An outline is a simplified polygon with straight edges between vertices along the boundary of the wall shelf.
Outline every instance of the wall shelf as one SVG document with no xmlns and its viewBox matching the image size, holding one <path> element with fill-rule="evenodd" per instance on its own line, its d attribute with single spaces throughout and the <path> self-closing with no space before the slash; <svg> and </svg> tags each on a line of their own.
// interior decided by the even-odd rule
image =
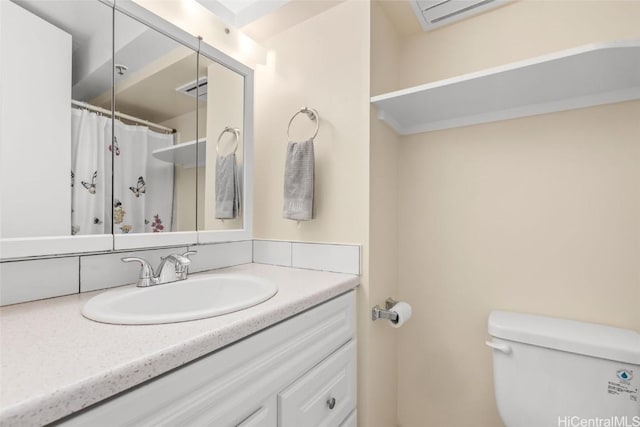
<svg viewBox="0 0 640 427">
<path fill-rule="evenodd" d="M 592 44 L 435 82 L 372 97 L 370 102 L 377 107 L 378 118 L 386 122 L 400 134 L 404 135 L 465 126 L 636 99 L 640 99 L 640 40 Z"/>
<path fill-rule="evenodd" d="M 170 147 L 154 150 L 151 154 L 158 159 L 167 162 L 181 165 L 185 168 L 192 168 L 196 166 L 196 158 L 198 159 L 197 166 L 201 167 L 206 165 L 206 139 L 202 139 L 198 141 L 193 141 L 177 144 Z"/>
</svg>

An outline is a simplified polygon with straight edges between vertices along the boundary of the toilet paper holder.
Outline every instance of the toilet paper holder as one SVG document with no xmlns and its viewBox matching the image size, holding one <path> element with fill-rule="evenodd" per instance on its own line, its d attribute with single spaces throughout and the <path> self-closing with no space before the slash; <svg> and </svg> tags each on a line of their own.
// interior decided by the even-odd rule
<svg viewBox="0 0 640 427">
<path fill-rule="evenodd" d="M 395 324 L 398 320 L 398 313 L 390 310 L 399 302 L 390 298 L 385 299 L 385 309 L 380 308 L 379 304 L 372 308 L 372 320 L 374 321 L 380 319 L 385 319 L 389 320 Z"/>
</svg>

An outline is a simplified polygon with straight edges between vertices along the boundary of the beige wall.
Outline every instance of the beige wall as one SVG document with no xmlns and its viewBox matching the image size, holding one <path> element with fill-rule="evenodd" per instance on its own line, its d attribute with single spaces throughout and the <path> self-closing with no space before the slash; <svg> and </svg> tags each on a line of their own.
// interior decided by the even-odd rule
<svg viewBox="0 0 640 427">
<path fill-rule="evenodd" d="M 255 202 L 254 227 L 256 237 L 353 243 L 364 243 L 368 232 L 368 216 L 369 76 L 369 4 L 355 0 L 343 3 L 276 36 L 265 42 L 268 52 L 268 64 L 256 68 L 255 97 Z M 315 220 L 298 223 L 282 218 L 283 184 L 284 164 L 287 141 L 287 125 L 293 114 L 304 106 L 318 109 L 320 116 L 320 129 L 315 142 L 316 169 Z M 307 120 L 303 114 L 296 117 L 296 123 Z"/>
<path fill-rule="evenodd" d="M 438 29 L 405 39 L 401 45 L 399 86 L 404 88 L 558 51 L 585 44 L 609 40 L 635 39 L 639 37 L 638 15 L 640 11 L 640 1 L 594 0 L 559 0 L 555 1 L 521 0 L 477 16 Z"/>
<path fill-rule="evenodd" d="M 369 132 L 370 6 L 368 2 L 352 0 L 340 4 L 283 32 L 267 41 L 268 65 L 256 69 L 256 93 L 254 233 L 257 238 L 350 243 L 363 244 L 363 272 L 358 293 L 358 425 L 369 427 L 386 427 L 395 424 L 395 369 L 389 351 L 391 343 L 385 333 L 374 326 L 370 319 L 370 308 L 376 303 L 382 303 L 369 281 Z M 315 141 L 316 167 L 316 219 L 299 223 L 282 218 L 283 180 L 287 124 L 292 116 L 302 105 L 317 109 L 321 118 L 319 134 Z M 304 125 L 305 115 L 295 119 Z"/>
<path fill-rule="evenodd" d="M 369 305 L 367 309 L 376 304 L 383 306 L 386 298 L 390 297 L 397 298 L 398 260 L 397 256 L 398 242 L 397 226 L 398 220 L 398 208 L 397 204 L 399 137 L 384 122 L 376 120 L 375 109 L 371 106 L 370 133 L 370 161 L 369 240 L 370 244 L 369 263 Z M 387 321 L 378 321 L 370 324 L 370 349 L 368 374 L 375 377 L 377 385 L 386 390 L 386 397 L 365 401 L 363 405 L 376 404 L 376 419 L 370 424 L 362 424 L 388 427 L 396 425 L 397 402 L 395 396 L 397 385 L 397 339 L 399 330 L 390 327 Z M 394 29 L 376 1 L 371 6 L 371 92 L 375 94 L 391 90 L 396 83 L 397 72 L 398 42 Z"/>
<path fill-rule="evenodd" d="M 400 296 L 413 304 L 415 316 L 400 333 L 399 360 L 398 421 L 404 427 L 448 424 L 452 418 L 459 420 L 457 425 L 500 426 L 493 395 L 491 353 L 485 345 L 487 316 L 492 309 L 513 310 L 595 322 L 640 330 L 639 305 L 640 165 L 640 101 L 419 135 L 403 138 L 400 153 Z"/>
<path fill-rule="evenodd" d="M 415 317 L 400 331 L 398 363 L 398 423 L 403 427 L 417 427 L 446 425 L 491 427 L 502 425 L 495 407 L 490 350 L 485 347 L 487 314 L 493 309 L 521 311 L 602 323 L 640 330 L 640 172 L 640 101 L 618 104 L 402 137 L 399 152 L 399 297 L 412 303 Z M 474 18 L 400 41 L 398 89 L 597 41 L 640 38 L 640 2 L 591 1 L 551 2 L 520 1 Z"/>
</svg>

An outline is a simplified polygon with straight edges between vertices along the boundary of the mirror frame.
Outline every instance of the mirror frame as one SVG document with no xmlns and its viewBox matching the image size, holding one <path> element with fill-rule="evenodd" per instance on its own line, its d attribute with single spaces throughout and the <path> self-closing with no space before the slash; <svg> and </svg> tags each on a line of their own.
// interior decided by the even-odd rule
<svg viewBox="0 0 640 427">
<path fill-rule="evenodd" d="M 201 230 L 182 232 L 156 233 L 144 233 L 120 235 L 110 234 L 99 235 L 10 238 L 0 238 L 0 260 L 45 256 L 53 256 L 116 251 L 130 249 L 139 249 L 246 240 L 252 239 L 253 193 L 253 174 L 254 70 L 212 46 L 202 41 L 200 37 L 194 36 L 149 11 L 131 0 L 97 0 L 113 9 L 114 13 L 118 11 L 171 38 L 175 41 L 191 49 L 197 54 L 219 63 L 244 77 L 244 103 L 243 140 L 244 144 L 243 189 L 243 228 L 232 230 Z"/>
</svg>

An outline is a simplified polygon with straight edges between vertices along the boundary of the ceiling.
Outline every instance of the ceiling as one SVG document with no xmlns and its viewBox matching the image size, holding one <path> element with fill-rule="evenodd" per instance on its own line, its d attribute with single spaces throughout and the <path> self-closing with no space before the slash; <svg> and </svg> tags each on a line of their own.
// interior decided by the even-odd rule
<svg viewBox="0 0 640 427">
<path fill-rule="evenodd" d="M 274 11 L 257 19 L 241 28 L 241 31 L 261 44 L 270 38 L 335 6 L 345 0 L 291 0 Z"/>
<path fill-rule="evenodd" d="M 273 10 L 256 18 L 240 28 L 242 32 L 262 44 L 271 37 L 329 9 L 345 0 L 226 0 L 196 0 L 202 3 L 211 1 L 236 4 L 237 8 L 248 7 L 247 3 L 279 4 Z M 462 15 L 462 19 L 466 19 L 473 14 L 482 13 L 492 7 L 498 7 L 509 3 L 515 0 L 492 0 L 491 2 L 479 0 L 371 0 L 380 6 L 400 37 L 406 37 L 424 34 L 424 30 L 414 8 L 427 8 L 432 9 L 436 7 L 459 9 L 472 4 L 476 5 L 487 3 L 494 4 L 483 9 L 473 6 L 474 11 Z M 453 23 L 454 19 L 450 19 L 447 23 L 443 22 L 437 25 L 431 25 L 431 27 Z"/>
<path fill-rule="evenodd" d="M 456 21 L 470 19 L 475 15 L 486 13 L 492 9 L 507 5 L 517 0 L 373 0 L 381 7 L 400 37 L 412 36 L 422 34 L 426 31 L 432 31 L 439 27 L 454 24 Z M 420 14 L 420 20 L 416 14 Z"/>
<path fill-rule="evenodd" d="M 288 3 L 291 0 L 195 0 L 211 11 L 228 24 L 238 28 L 240 28 L 258 19 L 275 11 L 282 6 Z"/>
<path fill-rule="evenodd" d="M 271 37 L 313 17 L 339 4 L 345 0 L 290 0 L 272 11 L 241 27 L 242 32 L 262 44 Z M 408 0 L 372 0 L 380 5 L 400 36 L 409 36 L 423 33 L 422 28 Z M 237 0 L 225 0 L 233 3 Z M 201 3 L 208 0 L 197 0 Z M 271 1 L 258 0 L 267 3 Z"/>
</svg>

